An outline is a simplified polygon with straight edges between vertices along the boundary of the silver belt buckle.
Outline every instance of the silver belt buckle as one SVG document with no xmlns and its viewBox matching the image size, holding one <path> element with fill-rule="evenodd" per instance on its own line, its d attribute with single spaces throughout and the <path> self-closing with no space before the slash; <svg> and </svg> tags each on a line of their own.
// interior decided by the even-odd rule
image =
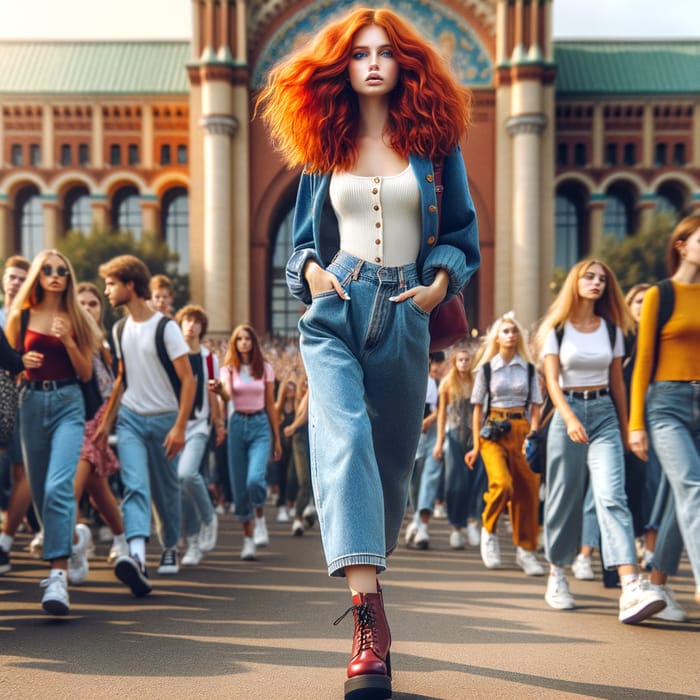
<svg viewBox="0 0 700 700">
<path fill-rule="evenodd" d="M 53 388 L 53 386 L 51 386 L 55 383 L 51 380 L 42 380 L 41 387 L 43 391 L 47 391 Z"/>
<path fill-rule="evenodd" d="M 588 400 L 589 398 L 589 390 L 584 390 L 583 394 L 583 398 L 584 400 Z"/>
</svg>

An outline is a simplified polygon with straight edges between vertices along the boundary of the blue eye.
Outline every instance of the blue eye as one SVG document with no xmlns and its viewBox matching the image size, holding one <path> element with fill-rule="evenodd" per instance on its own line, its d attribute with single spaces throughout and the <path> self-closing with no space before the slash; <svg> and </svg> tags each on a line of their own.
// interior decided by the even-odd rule
<svg viewBox="0 0 700 700">
<path fill-rule="evenodd" d="M 363 58 L 367 56 L 367 52 L 359 50 L 352 53 L 352 58 L 357 60 Z"/>
</svg>

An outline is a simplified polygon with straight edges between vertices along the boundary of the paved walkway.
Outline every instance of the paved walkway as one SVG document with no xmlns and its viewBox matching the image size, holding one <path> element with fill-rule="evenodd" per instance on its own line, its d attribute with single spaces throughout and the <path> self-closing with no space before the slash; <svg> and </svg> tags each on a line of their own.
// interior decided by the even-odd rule
<svg viewBox="0 0 700 700">
<path fill-rule="evenodd" d="M 106 545 L 99 545 L 87 583 L 71 589 L 72 615 L 65 619 L 51 619 L 41 611 L 39 581 L 46 573 L 42 565 L 23 551 L 29 539 L 21 535 L 13 553 L 13 571 L 0 578 L 0 698 L 39 700 L 127 698 L 141 700 L 159 699 L 326 700 L 340 698 L 352 627 L 349 616 L 338 628 L 331 624 L 350 602 L 341 581 L 326 578 L 317 528 L 301 538 L 291 538 L 287 525 L 271 524 L 272 542 L 255 563 L 239 562 L 240 535 L 231 515 L 224 516 L 219 546 L 196 568 L 168 578 L 154 576 L 154 594 L 142 600 L 133 600 L 105 563 Z M 617 622 L 617 592 L 604 589 L 600 581 L 571 583 L 579 608 L 569 612 L 551 611 L 543 600 L 544 580 L 525 577 L 513 564 L 495 572 L 483 568 L 477 550 L 450 551 L 444 520 L 431 527 L 432 549 L 420 552 L 399 547 L 382 582 L 393 636 L 394 699 L 399 700 L 533 698 L 633 698 L 637 700 L 669 700 L 700 697 L 700 608 L 691 600 L 694 588 L 687 561 L 673 586 L 692 619 L 688 624 L 649 622 L 632 628 Z M 504 563 L 513 562 L 513 550 L 503 539 Z M 158 551 L 152 546 L 148 565 L 155 572 Z"/>
</svg>

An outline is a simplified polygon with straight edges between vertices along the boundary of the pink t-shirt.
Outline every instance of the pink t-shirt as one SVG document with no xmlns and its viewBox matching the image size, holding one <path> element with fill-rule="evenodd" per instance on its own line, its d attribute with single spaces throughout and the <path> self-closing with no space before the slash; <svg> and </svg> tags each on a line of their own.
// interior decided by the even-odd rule
<svg viewBox="0 0 700 700">
<path fill-rule="evenodd" d="M 220 379 L 227 387 L 232 398 L 234 410 L 248 412 L 259 411 L 265 409 L 265 384 L 274 382 L 275 376 L 273 368 L 268 362 L 264 362 L 264 372 L 262 378 L 256 379 L 249 375 L 249 366 L 242 364 L 240 373 L 231 365 L 222 367 L 220 371 Z"/>
</svg>

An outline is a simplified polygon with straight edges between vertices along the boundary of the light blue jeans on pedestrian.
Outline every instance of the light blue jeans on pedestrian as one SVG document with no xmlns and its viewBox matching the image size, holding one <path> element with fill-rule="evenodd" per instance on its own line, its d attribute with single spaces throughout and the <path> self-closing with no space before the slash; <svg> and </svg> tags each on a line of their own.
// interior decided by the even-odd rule
<svg viewBox="0 0 700 700">
<path fill-rule="evenodd" d="M 214 515 L 214 510 L 204 478 L 200 471 L 200 466 L 208 445 L 209 437 L 207 433 L 198 432 L 191 435 L 186 439 L 185 446 L 178 460 L 178 475 L 182 498 L 182 513 L 184 534 L 188 537 L 197 534 L 203 525 L 211 523 Z"/>
<path fill-rule="evenodd" d="M 254 510 L 264 505 L 267 493 L 266 473 L 267 465 L 271 455 L 272 439 L 268 416 L 264 410 L 258 413 L 248 414 L 233 412 L 229 418 L 227 447 L 230 477 L 235 505 L 235 517 L 241 522 L 251 521 L 254 517 Z"/>
<path fill-rule="evenodd" d="M 647 397 L 647 413 L 649 429 L 656 453 L 664 473 L 668 479 L 673 497 L 678 525 L 695 578 L 696 585 L 700 587 L 700 381 L 686 382 L 656 382 L 650 387 Z M 669 563 L 658 562 L 664 566 L 669 569 Z M 660 548 L 657 541 L 657 552 Z"/>
<path fill-rule="evenodd" d="M 73 483 L 84 435 L 85 409 L 81 391 L 77 382 L 52 390 L 40 390 L 23 387 L 19 393 L 20 416 L 20 431 L 23 459 L 27 472 L 36 512 L 44 530 L 43 559 L 49 561 L 70 556 L 75 525 L 75 501 Z"/>
<path fill-rule="evenodd" d="M 180 535 L 182 516 L 180 487 L 178 477 L 178 456 L 170 460 L 166 457 L 163 442 L 176 421 L 176 411 L 150 415 L 144 415 L 134 412 L 122 405 L 119 410 L 116 427 L 118 449 L 124 493 L 122 507 L 126 538 L 142 537 L 149 538 L 151 529 L 151 498 L 155 506 L 157 530 L 161 546 L 171 548 L 176 546 Z"/>
<path fill-rule="evenodd" d="M 381 572 L 386 566 L 386 556 L 395 548 L 407 501 L 408 488 L 422 425 L 428 369 L 428 314 L 412 300 L 396 303 L 389 299 L 420 284 L 415 264 L 398 267 L 382 267 L 340 252 L 327 269 L 339 279 L 351 300 L 342 300 L 334 290 L 319 294 L 299 321 L 301 351 L 308 376 L 310 396 L 309 416 L 311 475 L 329 575 L 342 576 L 346 566 L 371 565 Z"/>
<path fill-rule="evenodd" d="M 584 505 L 581 545 L 596 548 L 600 546 L 600 530 L 597 519 L 595 499 L 593 492 L 592 484 L 589 480 L 586 490 Z"/>
<path fill-rule="evenodd" d="M 462 528 L 466 527 L 468 519 L 481 521 L 481 515 L 484 508 L 483 494 L 487 487 L 486 473 L 480 455 L 470 470 L 463 459 L 470 446 L 464 442 L 452 431 L 447 431 L 444 447 L 445 471 L 445 497 L 448 520 L 453 527 Z"/>
<path fill-rule="evenodd" d="M 586 400 L 567 396 L 566 400 L 586 431 L 590 442 L 586 445 L 573 442 L 568 436 L 566 426 L 559 412 L 555 411 L 549 427 L 547 443 L 547 490 L 545 504 L 545 538 L 547 559 L 556 566 L 571 565 L 581 545 L 584 504 L 587 482 L 590 478 L 602 542 L 602 555 L 608 569 L 636 562 L 632 517 L 627 505 L 624 481 L 625 467 L 618 417 L 611 396 L 607 396 Z"/>
<path fill-rule="evenodd" d="M 436 459 L 433 455 L 433 450 L 435 446 L 437 437 L 437 421 L 433 421 L 425 432 L 421 432 L 416 455 L 416 470 L 420 470 L 417 498 L 414 519 L 418 522 L 420 511 L 426 510 L 432 514 L 445 461 Z"/>
</svg>

